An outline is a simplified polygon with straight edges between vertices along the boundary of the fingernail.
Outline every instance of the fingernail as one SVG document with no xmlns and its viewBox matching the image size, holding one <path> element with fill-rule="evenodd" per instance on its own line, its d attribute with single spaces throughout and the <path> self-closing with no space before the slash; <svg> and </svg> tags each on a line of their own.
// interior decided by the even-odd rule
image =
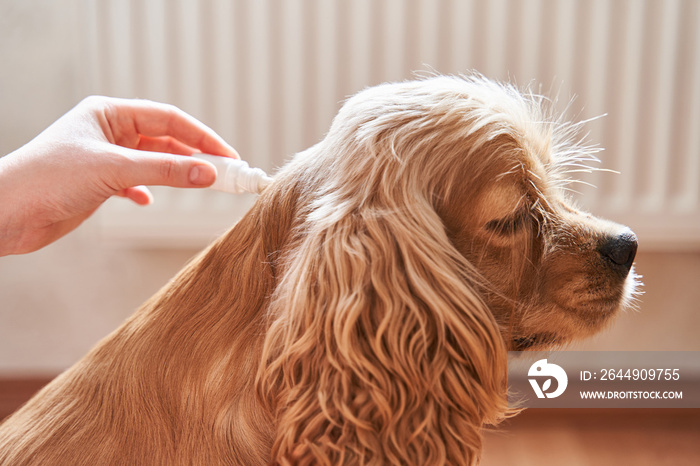
<svg viewBox="0 0 700 466">
<path fill-rule="evenodd" d="M 198 164 L 191 169 L 189 173 L 189 181 L 194 185 L 202 186 L 206 186 L 210 185 L 215 181 L 216 175 L 213 169 L 207 165 Z"/>
</svg>

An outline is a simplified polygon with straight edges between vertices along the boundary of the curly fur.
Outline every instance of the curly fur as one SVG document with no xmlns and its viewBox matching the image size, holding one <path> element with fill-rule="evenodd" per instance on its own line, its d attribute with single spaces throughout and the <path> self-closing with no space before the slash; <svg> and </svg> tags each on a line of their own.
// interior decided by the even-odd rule
<svg viewBox="0 0 700 466">
<path fill-rule="evenodd" d="M 0 426 L 0 464 L 180 464 L 283 465 L 474 464 L 480 456 L 482 428 L 507 416 L 507 349 L 537 348 L 581 338 L 601 328 L 629 296 L 634 277 L 600 256 L 601 244 L 629 230 L 575 210 L 561 188 L 568 169 L 592 157 L 592 150 L 572 142 L 572 125 L 560 124 L 543 110 L 543 100 L 478 76 L 432 78 L 369 88 L 346 102 L 323 141 L 290 160 L 250 211 L 235 227 L 201 254 L 114 333 Z"/>
</svg>

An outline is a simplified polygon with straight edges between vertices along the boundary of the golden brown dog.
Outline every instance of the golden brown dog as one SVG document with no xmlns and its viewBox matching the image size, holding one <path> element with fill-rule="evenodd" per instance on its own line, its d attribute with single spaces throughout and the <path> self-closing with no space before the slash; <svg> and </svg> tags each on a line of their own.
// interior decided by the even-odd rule
<svg viewBox="0 0 700 466">
<path fill-rule="evenodd" d="M 472 464 L 479 460 L 482 425 L 496 423 L 507 413 L 506 390 L 507 349 L 547 348 L 590 335 L 606 325 L 634 291 L 634 274 L 630 273 L 637 246 L 632 231 L 574 209 L 565 194 L 566 173 L 592 157 L 589 150 L 571 142 L 576 125 L 560 124 L 544 111 L 542 99 L 478 77 L 438 77 L 369 88 L 346 102 L 324 140 L 285 165 L 251 210 L 237 225 L 194 260 L 170 283 L 76 365 L 57 378 L 0 427 L 0 465 L 120 465 L 409 464 L 413 465 Z"/>
</svg>

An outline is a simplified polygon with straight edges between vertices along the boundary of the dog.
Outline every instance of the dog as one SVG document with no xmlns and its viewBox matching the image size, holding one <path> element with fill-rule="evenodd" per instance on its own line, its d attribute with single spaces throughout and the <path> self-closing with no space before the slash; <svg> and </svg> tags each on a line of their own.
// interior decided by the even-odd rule
<svg viewBox="0 0 700 466">
<path fill-rule="evenodd" d="M 634 295 L 636 238 L 630 229 L 577 210 L 567 194 L 568 173 L 594 158 L 594 150 L 573 140 L 579 126 L 553 117 L 545 99 L 475 74 L 464 76 L 434 76 L 369 88 L 346 100 L 325 138 L 284 165 L 250 210 L 230 231 L 214 242 L 120 327 L 74 366 L 54 380 L 0 426 L 0 465 L 205 465 L 476 464 L 480 459 L 482 429 L 507 417 L 507 351 L 555 348 L 602 330 Z"/>
</svg>

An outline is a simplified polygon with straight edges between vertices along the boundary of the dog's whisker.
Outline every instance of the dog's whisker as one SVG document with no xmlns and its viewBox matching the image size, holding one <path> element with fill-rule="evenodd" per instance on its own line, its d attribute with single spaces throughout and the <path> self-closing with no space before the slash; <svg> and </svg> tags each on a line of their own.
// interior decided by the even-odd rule
<svg viewBox="0 0 700 466">
<path fill-rule="evenodd" d="M 561 186 L 560 189 L 566 192 L 576 195 L 581 195 L 583 194 L 579 191 L 566 186 Z"/>
<path fill-rule="evenodd" d="M 597 189 L 597 186 L 593 183 L 577 179 L 567 179 L 565 184 L 568 185 L 575 184 L 579 184 L 587 186 L 592 188 Z M 561 186 L 561 188 L 566 188 L 566 186 Z"/>
<path fill-rule="evenodd" d="M 622 173 L 621 172 L 617 170 L 604 168 L 595 167 L 594 166 L 593 171 L 598 172 L 612 173 L 613 174 L 619 175 Z"/>
<path fill-rule="evenodd" d="M 592 173 L 596 171 L 595 169 L 589 167 L 585 167 L 583 168 L 577 168 L 579 169 L 574 168 L 561 171 L 560 174 L 563 175 L 567 175 L 573 173 Z M 572 179 L 568 178 L 565 179 L 557 180 L 559 182 L 563 182 L 565 183 L 573 181 Z"/>
<path fill-rule="evenodd" d="M 577 150 L 567 151 L 565 150 L 560 153 L 560 159 L 562 164 L 567 164 L 572 162 L 585 163 L 601 164 L 601 160 L 596 154 L 602 152 L 602 149 L 594 147 L 586 147 Z"/>
</svg>

